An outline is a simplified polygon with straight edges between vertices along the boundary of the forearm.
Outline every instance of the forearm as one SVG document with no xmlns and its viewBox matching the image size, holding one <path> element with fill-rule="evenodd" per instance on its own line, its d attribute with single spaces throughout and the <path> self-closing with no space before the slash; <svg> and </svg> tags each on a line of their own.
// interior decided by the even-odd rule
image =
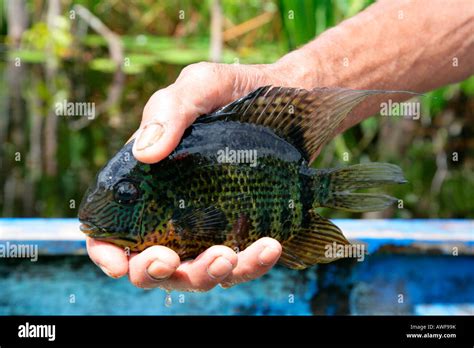
<svg viewBox="0 0 474 348">
<path fill-rule="evenodd" d="M 396 1 L 391 0 L 378 2 L 359 14 L 320 35 L 317 39 L 298 50 L 290 53 L 274 64 L 273 69 L 278 71 L 287 85 L 302 87 L 308 89 L 320 86 L 344 87 L 358 89 L 382 89 L 415 91 L 422 92 L 465 79 L 474 72 L 474 3 L 470 0 L 444 1 L 440 0 Z M 350 114 L 340 131 L 344 130 L 379 111 L 381 98 L 374 98 L 364 103 Z M 406 95 L 392 96 L 393 100 L 407 99 Z"/>
</svg>

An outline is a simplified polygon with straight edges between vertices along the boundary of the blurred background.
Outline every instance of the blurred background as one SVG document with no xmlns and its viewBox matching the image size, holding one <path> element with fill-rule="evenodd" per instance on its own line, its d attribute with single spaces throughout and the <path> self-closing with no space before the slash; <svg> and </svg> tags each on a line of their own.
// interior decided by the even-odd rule
<svg viewBox="0 0 474 348">
<path fill-rule="evenodd" d="M 0 71 L 2 75 L 0 99 L 0 217 L 75 218 L 82 195 L 98 171 L 138 127 L 144 105 L 155 91 L 172 83 L 185 65 L 205 60 L 237 64 L 271 63 L 289 51 L 309 41 L 323 31 L 356 14 L 371 4 L 372 0 L 261 0 L 211 0 L 205 1 L 191 0 L 169 1 L 143 0 L 126 1 L 70 0 L 0 0 Z M 474 77 L 428 93 L 429 98 L 420 98 L 422 117 L 417 121 L 396 117 L 372 117 L 339 136 L 324 149 L 313 166 L 329 167 L 369 161 L 391 162 L 401 166 L 409 183 L 385 191 L 404 200 L 404 209 L 393 208 L 377 214 L 365 214 L 371 218 L 472 218 L 474 214 L 474 159 Z M 320 287 L 331 289 L 318 296 L 318 307 L 308 307 L 300 313 L 350 313 L 349 297 L 353 288 L 350 261 L 335 266 L 327 267 L 319 277 Z M 100 272 L 81 259 L 68 258 L 67 261 L 55 259 L 45 263 L 43 271 L 54 285 L 58 266 L 73 280 L 76 276 L 70 271 L 86 267 L 94 280 Z M 72 102 L 95 102 L 96 117 L 57 117 L 54 105 L 65 100 Z M 273 277 L 291 277 L 293 285 L 306 284 L 301 292 L 314 299 L 313 272 L 281 273 L 277 270 Z M 0 273 L 11 286 L 3 298 L 19 296 L 16 279 L 7 271 L 13 267 L 23 267 L 20 261 L 12 260 L 0 265 Z M 16 307 L 8 301 L 2 313 L 42 313 L 35 301 L 28 307 Z M 245 304 L 240 313 L 266 313 L 258 304 Z M 332 211 L 321 213 L 332 218 L 355 218 L 361 215 Z M 410 260 L 390 261 L 394 265 L 411 265 Z M 364 285 L 356 290 L 363 294 L 374 290 Z M 474 276 L 471 272 L 461 283 L 471 284 Z M 41 285 L 30 283 L 30 291 Z M 434 280 L 426 275 L 426 285 Z M 383 266 L 373 266 L 383 273 Z M 466 293 L 473 296 L 472 286 Z M 350 161 L 343 161 L 346 153 Z M 436 293 L 446 292 L 439 288 Z"/>
</svg>

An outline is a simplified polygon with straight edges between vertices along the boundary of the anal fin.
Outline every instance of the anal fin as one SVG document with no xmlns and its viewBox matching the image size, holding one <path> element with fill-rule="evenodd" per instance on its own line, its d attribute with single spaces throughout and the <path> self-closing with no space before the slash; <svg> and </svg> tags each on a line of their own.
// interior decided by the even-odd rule
<svg viewBox="0 0 474 348">
<path fill-rule="evenodd" d="M 334 244 L 339 245 L 350 245 L 349 241 L 345 238 L 340 229 L 330 221 L 321 216 L 313 211 L 309 211 L 309 223 L 290 239 L 282 243 L 282 255 L 279 262 L 287 267 L 294 269 L 303 269 L 318 263 L 328 263 L 337 260 L 337 257 L 329 257 L 327 252 L 328 248 L 332 248 Z"/>
</svg>

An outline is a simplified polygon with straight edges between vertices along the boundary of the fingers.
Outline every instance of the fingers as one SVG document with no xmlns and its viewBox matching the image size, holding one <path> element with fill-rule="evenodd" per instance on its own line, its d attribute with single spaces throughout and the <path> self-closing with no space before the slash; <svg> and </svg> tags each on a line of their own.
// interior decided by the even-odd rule
<svg viewBox="0 0 474 348">
<path fill-rule="evenodd" d="M 113 278 L 119 278 L 128 273 L 128 258 L 124 250 L 121 248 L 112 244 L 92 239 L 92 238 L 86 236 L 86 244 L 88 253 L 92 261 L 104 271 L 109 276 Z"/>
<path fill-rule="evenodd" d="M 131 255 L 129 263 L 129 277 L 131 282 L 136 286 L 142 288 L 154 288 L 158 286 L 166 279 L 173 275 L 180 264 L 180 257 L 172 250 L 163 246 L 152 246 L 137 254 Z"/>
<path fill-rule="evenodd" d="M 237 255 L 232 249 L 224 246 L 214 246 L 205 251 L 194 260 L 181 263 L 178 255 L 172 250 L 163 246 L 153 246 L 140 253 L 132 255 L 129 261 L 124 250 L 111 244 L 95 240 L 87 237 L 87 249 L 92 260 L 110 277 L 118 278 L 128 273 L 131 282 L 136 286 L 142 288 L 153 288 L 158 287 L 169 290 L 190 291 L 207 291 L 220 284 L 224 287 L 228 287 L 258 278 L 268 272 L 278 260 L 281 254 L 281 246 L 276 240 L 266 237 L 259 240 Z"/>
<path fill-rule="evenodd" d="M 213 288 L 229 275 L 237 265 L 237 254 L 231 249 L 224 246 L 213 246 L 205 251 L 194 260 L 183 262 L 169 279 L 163 281 L 158 287 L 169 290 L 188 291 L 207 291 Z"/>
<path fill-rule="evenodd" d="M 265 237 L 260 239 L 238 254 L 238 265 L 232 272 L 232 273 L 221 282 L 222 287 L 226 288 L 237 284 L 255 279 L 260 277 L 269 271 L 273 267 L 280 257 L 282 249 L 280 243 L 272 238 Z"/>
<path fill-rule="evenodd" d="M 133 149 L 134 156 L 141 162 L 150 163 L 158 162 L 170 154 L 180 141 L 185 129 L 193 123 L 199 116 L 210 112 L 249 92 L 263 81 L 263 73 L 258 68 L 247 66 L 239 67 L 231 65 L 208 63 L 199 63 L 188 66 L 183 70 L 175 83 L 155 93 L 147 103 L 144 109 L 141 126 L 136 138 Z"/>
</svg>

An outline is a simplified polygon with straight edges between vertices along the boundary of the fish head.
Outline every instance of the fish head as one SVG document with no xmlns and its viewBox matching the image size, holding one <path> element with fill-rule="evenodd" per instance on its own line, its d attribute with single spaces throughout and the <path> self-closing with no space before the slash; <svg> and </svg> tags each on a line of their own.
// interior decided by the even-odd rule
<svg viewBox="0 0 474 348">
<path fill-rule="evenodd" d="M 143 193 L 142 187 L 144 175 L 141 171 L 145 165 L 137 161 L 132 154 L 133 141 L 127 144 L 106 164 L 98 174 L 95 180 L 86 192 L 80 206 L 78 216 L 81 223 L 81 231 L 92 238 L 113 243 L 120 246 L 132 248 L 140 242 L 140 234 L 147 197 Z"/>
</svg>

